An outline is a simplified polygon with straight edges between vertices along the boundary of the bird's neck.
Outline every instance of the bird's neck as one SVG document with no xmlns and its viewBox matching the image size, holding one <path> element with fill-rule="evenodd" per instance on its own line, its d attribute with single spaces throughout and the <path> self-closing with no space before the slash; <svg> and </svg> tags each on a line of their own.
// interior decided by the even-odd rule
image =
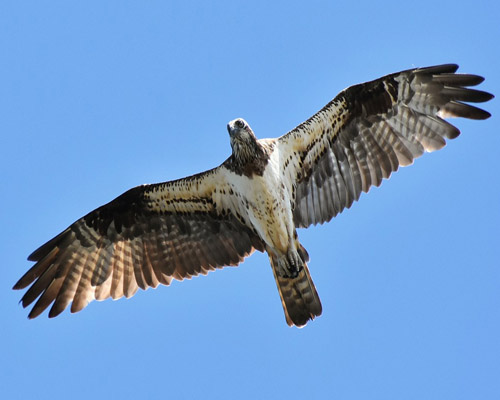
<svg viewBox="0 0 500 400">
<path fill-rule="evenodd" d="M 233 154 L 232 155 L 232 162 L 235 170 L 246 176 L 251 176 L 255 174 L 262 176 L 265 167 L 269 158 L 269 153 L 265 147 L 255 139 L 250 141 L 235 141 L 232 145 Z"/>
</svg>

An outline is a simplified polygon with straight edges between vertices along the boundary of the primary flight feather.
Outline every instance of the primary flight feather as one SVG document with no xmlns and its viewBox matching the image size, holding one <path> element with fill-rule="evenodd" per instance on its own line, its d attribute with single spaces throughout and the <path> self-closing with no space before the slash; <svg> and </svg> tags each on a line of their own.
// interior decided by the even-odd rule
<svg viewBox="0 0 500 400">
<path fill-rule="evenodd" d="M 494 96 L 468 87 L 480 84 L 484 79 L 478 75 L 456 74 L 457 65 L 451 64 L 403 71 L 345 89 L 321 110 L 296 128 L 277 139 L 257 139 L 247 122 L 238 117 L 227 125 L 232 149 L 232 155 L 218 167 L 183 179 L 133 188 L 78 220 L 61 233 L 33 252 L 28 259 L 37 263 L 15 284 L 14 289 L 29 288 L 21 299 L 24 308 L 35 302 L 28 318 L 35 318 L 51 305 L 49 317 L 58 316 L 71 302 L 71 312 L 81 311 L 90 301 L 133 296 L 136 291 L 187 278 L 229 265 L 236 265 L 255 250 L 267 252 L 279 292 L 287 323 L 301 327 L 322 313 L 322 307 L 307 265 L 310 257 L 299 241 L 296 229 L 328 221 L 348 207 L 373 185 L 377 186 L 401 166 L 409 165 L 423 153 L 439 149 L 461 132 L 443 119 L 451 116 L 481 120 L 491 116 L 488 112 L 466 103 L 486 102 Z"/>
</svg>

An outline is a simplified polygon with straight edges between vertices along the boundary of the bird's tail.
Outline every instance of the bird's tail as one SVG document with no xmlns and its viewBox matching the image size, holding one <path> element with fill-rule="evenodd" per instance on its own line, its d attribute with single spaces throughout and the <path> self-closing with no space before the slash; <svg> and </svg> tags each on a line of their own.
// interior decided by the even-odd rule
<svg viewBox="0 0 500 400">
<path fill-rule="evenodd" d="M 298 274 L 294 277 L 280 276 L 277 257 L 270 256 L 270 260 L 276 282 L 284 311 L 287 324 L 291 326 L 303 327 L 309 321 L 322 314 L 322 306 L 314 284 L 311 278 L 306 262 L 307 252 L 302 248 L 306 256 L 304 257 L 300 254 L 303 259 L 303 264 L 299 269 Z"/>
</svg>

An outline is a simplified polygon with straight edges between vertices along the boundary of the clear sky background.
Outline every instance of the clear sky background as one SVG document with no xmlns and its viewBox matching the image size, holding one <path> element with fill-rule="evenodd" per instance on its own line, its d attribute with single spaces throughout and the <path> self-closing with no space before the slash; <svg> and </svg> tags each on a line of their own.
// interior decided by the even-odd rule
<svg viewBox="0 0 500 400">
<path fill-rule="evenodd" d="M 413 2 L 335 1 L 281 2 L 97 1 L 7 1 L 0 3 L 0 164 L 2 180 L 0 243 L 2 247 L 0 392 L 5 399 L 171 398 L 178 399 L 324 398 L 328 399 L 500 399 L 500 181 L 499 177 L 500 11 L 496 1 L 425 1 Z M 310 268 L 323 304 L 323 315 L 302 330 L 287 327 L 267 257 L 259 252 L 240 265 L 188 281 L 138 293 L 130 300 L 94 302 L 79 314 L 65 313 L 50 321 L 45 314 L 31 322 L 18 302 L 22 294 L 10 288 L 32 264 L 25 259 L 30 252 L 84 214 L 138 184 L 158 182 L 186 176 L 218 165 L 231 153 L 225 124 L 235 117 L 245 117 L 260 138 L 280 136 L 316 112 L 345 87 L 403 69 L 452 62 L 461 64 L 460 71 L 487 77 L 481 88 L 498 96 L 484 107 L 494 115 L 488 121 L 453 121 L 464 133 L 440 152 L 425 155 L 411 167 L 404 168 L 330 223 L 298 232 L 311 257 Z"/>
</svg>

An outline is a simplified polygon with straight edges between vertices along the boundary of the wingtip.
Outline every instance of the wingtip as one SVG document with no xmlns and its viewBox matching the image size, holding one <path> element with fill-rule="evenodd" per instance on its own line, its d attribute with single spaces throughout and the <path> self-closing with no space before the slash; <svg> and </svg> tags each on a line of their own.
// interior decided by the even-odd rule
<svg viewBox="0 0 500 400">
<path fill-rule="evenodd" d="M 436 74 L 447 73 L 454 73 L 458 70 L 459 66 L 458 64 L 453 63 L 449 63 L 447 64 L 443 64 L 426 67 L 420 68 L 418 68 L 414 71 L 417 73 Z"/>
<path fill-rule="evenodd" d="M 39 309 L 36 307 L 34 307 L 30 312 L 28 315 L 28 319 L 30 320 L 34 319 L 40 315 L 43 311 L 43 309 Z"/>
<path fill-rule="evenodd" d="M 25 288 L 21 285 L 21 281 L 19 279 L 12 288 L 12 290 L 19 290 Z"/>
<path fill-rule="evenodd" d="M 28 313 L 27 319 L 30 320 L 31 320 L 37 317 L 40 313 L 39 313 L 35 315 L 33 308 L 29 314 Z M 25 299 L 23 298 L 17 303 L 20 304 L 24 309 L 30 304 L 25 304 L 23 300 Z"/>
<path fill-rule="evenodd" d="M 470 86 L 473 86 L 481 84 L 483 81 L 484 83 L 485 77 L 479 75 L 475 75 L 476 81 L 474 82 L 478 82 Z"/>
<path fill-rule="evenodd" d="M 483 110 L 483 114 L 478 117 L 477 119 L 480 120 L 485 120 L 491 117 L 491 113 L 487 111 Z"/>
<path fill-rule="evenodd" d="M 66 309 L 67 305 L 63 303 L 61 303 L 56 300 L 52 306 L 49 312 L 48 317 L 51 319 L 56 317 L 59 315 Z"/>
</svg>

